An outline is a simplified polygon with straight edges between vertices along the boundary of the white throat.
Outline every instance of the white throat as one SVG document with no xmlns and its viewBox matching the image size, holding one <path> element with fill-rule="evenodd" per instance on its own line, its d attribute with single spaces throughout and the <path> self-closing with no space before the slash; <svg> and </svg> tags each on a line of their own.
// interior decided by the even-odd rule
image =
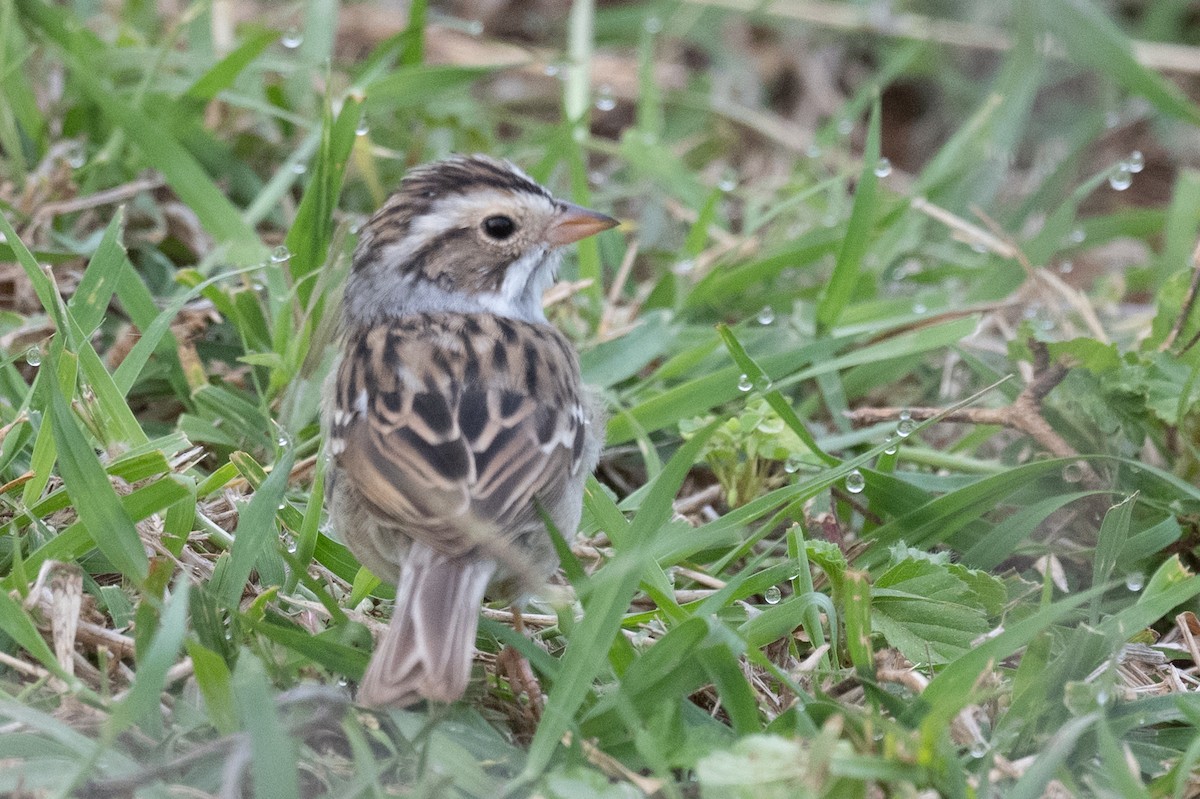
<svg viewBox="0 0 1200 799">
<path fill-rule="evenodd" d="M 366 325 L 414 314 L 443 312 L 458 313 L 489 313 L 533 323 L 547 323 L 542 307 L 542 296 L 555 280 L 561 260 L 561 250 L 540 247 L 527 253 L 508 268 L 498 291 L 469 293 L 448 290 L 432 282 L 414 275 L 408 275 L 398 280 L 394 274 L 384 275 L 381 270 L 352 272 L 344 295 L 343 314 L 344 323 L 350 326 Z"/>
</svg>

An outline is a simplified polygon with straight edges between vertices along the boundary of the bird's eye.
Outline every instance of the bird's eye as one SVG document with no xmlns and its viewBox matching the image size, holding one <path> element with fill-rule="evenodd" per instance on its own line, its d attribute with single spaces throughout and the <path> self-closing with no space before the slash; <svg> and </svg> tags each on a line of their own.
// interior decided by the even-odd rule
<svg viewBox="0 0 1200 799">
<path fill-rule="evenodd" d="M 509 238 L 515 233 L 517 228 L 516 224 L 510 217 L 503 215 L 497 215 L 486 218 L 483 222 L 483 229 L 488 236 L 494 240 L 501 241 Z"/>
</svg>

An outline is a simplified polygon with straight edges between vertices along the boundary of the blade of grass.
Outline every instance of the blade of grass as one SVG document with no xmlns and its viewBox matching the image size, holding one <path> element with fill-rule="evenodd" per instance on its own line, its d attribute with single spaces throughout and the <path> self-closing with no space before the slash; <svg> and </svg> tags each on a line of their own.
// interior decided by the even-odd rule
<svg viewBox="0 0 1200 799">
<path fill-rule="evenodd" d="M 858 181 L 853 205 L 847 229 L 833 272 L 817 305 L 816 316 L 818 331 L 828 331 L 835 325 L 852 297 L 858 282 L 862 260 L 869 248 L 878 204 L 877 197 L 878 176 L 876 172 L 880 158 L 881 140 L 881 106 L 878 97 L 873 102 L 863 159 L 863 166 Z"/>
<path fill-rule="evenodd" d="M 63 481 L 80 518 L 96 545 L 122 574 L 135 583 L 141 583 L 148 574 L 149 562 L 136 527 L 125 510 L 95 452 L 76 422 L 56 381 L 47 381 L 50 397 L 50 418 Z"/>
<path fill-rule="evenodd" d="M 644 570 L 643 554 L 658 527 L 670 518 L 673 499 L 704 444 L 717 427 L 715 423 L 701 430 L 678 450 L 663 469 L 637 515 L 629 525 L 631 546 L 620 553 L 593 577 L 583 619 L 573 632 L 562 660 L 561 679 L 552 688 L 529 751 L 529 757 L 516 785 L 527 784 L 543 772 L 590 690 L 593 680 L 607 661 L 606 655 Z"/>
</svg>

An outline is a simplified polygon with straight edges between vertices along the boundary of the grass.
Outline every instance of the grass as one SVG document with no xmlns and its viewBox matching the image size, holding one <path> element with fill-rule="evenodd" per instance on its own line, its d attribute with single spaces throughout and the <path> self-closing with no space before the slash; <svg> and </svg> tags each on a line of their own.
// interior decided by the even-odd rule
<svg viewBox="0 0 1200 799">
<path fill-rule="evenodd" d="M 1185 144 L 1200 121 L 1184 2 L 1112 9 L 1092 2 L 1018 2 L 952 21 L 833 3 L 741 9 L 735 2 L 576 4 L 547 30 L 526 31 L 520 14 L 465 21 L 416 1 L 406 22 L 372 5 L 303 0 L 234 26 L 224 5 L 195 4 L 171 18 L 144 4 L 97 8 L 17 0 L 0 5 L 0 348 L 0 796 L 164 796 L 921 797 L 1200 797 L 1198 598 L 1200 320 L 1195 318 L 1199 180 Z M 611 412 L 604 461 L 587 490 L 580 536 L 561 547 L 564 579 L 528 610 L 522 635 L 504 607 L 485 610 L 468 698 L 452 707 L 377 713 L 354 708 L 351 695 L 394 595 L 326 533 L 318 389 L 331 366 L 339 295 L 359 225 L 411 165 L 464 150 L 508 156 L 564 196 L 631 220 L 573 254 L 549 314 L 578 344 L 586 380 L 603 392 Z M 1182 45 L 1181 74 L 1156 70 L 1153 40 Z M 505 647 L 525 655 L 541 685 L 533 689 L 515 678 Z"/>
</svg>

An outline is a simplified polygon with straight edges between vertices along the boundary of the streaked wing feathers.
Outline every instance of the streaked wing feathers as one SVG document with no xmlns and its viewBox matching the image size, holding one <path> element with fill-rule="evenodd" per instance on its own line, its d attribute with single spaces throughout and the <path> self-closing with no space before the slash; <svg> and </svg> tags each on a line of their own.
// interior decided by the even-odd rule
<svg viewBox="0 0 1200 799">
<path fill-rule="evenodd" d="M 569 344 L 555 328 L 484 314 L 422 314 L 352 333 L 338 379 L 339 391 L 332 424 L 333 453 L 345 475 L 380 514 L 394 520 L 407 534 L 446 554 L 463 554 L 503 533 L 516 534 L 539 522 L 534 499 L 552 505 L 570 475 L 577 473 L 583 453 L 585 414 L 581 404 L 578 367 Z"/>
</svg>

